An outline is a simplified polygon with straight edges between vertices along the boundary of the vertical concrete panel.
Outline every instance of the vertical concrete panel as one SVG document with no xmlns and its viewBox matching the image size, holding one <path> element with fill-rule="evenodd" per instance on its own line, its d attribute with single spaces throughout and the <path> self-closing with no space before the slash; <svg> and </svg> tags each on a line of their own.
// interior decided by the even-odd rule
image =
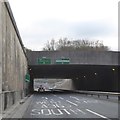
<svg viewBox="0 0 120 120">
<path fill-rule="evenodd" d="M 1 16 L 2 12 L 2 3 L 0 1 L 0 94 L 2 91 L 2 19 L 1 21 L 2 14 Z"/>
<path fill-rule="evenodd" d="M 0 1 L 0 120 L 2 117 L 2 18 L 1 20 L 2 14 L 2 3 Z"/>
<path fill-rule="evenodd" d="M 2 65 L 3 69 L 3 87 L 2 85 L 3 89 L 3 90 L 7 90 L 7 56 L 6 58 L 7 55 L 7 51 L 6 53 L 7 49 L 7 44 L 6 46 L 7 42 L 6 40 L 7 34 L 6 36 L 7 32 L 6 34 L 7 24 L 5 23 L 7 23 L 6 19 L 6 15 L 7 11 L 5 8 L 5 6 L 3 3 L 2 8 L 2 18 L 1 16 L 2 22 L 2 39 L 3 43 L 2 50 L 3 50 L 2 55 L 3 67 Z"/>
</svg>

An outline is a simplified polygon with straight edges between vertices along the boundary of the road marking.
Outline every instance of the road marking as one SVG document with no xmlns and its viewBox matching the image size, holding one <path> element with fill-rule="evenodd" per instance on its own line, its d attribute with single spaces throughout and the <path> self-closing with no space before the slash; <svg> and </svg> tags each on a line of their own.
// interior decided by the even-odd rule
<svg viewBox="0 0 120 120">
<path fill-rule="evenodd" d="M 71 103 L 73 105 L 78 106 L 78 105 L 68 100 L 66 100 L 66 102 Z"/>
<path fill-rule="evenodd" d="M 71 96 L 69 97 L 75 99 L 79 101 L 80 100 L 76 97 Z"/>
<path fill-rule="evenodd" d="M 65 108 L 65 106 L 61 104 L 61 101 L 58 101 L 58 103 L 60 107 L 61 108 Z"/>
<path fill-rule="evenodd" d="M 83 102 L 88 103 L 86 101 Z"/>
<path fill-rule="evenodd" d="M 76 114 L 78 113 L 73 110 L 71 108 L 70 111 L 71 111 L 75 114 Z"/>
<path fill-rule="evenodd" d="M 60 106 L 55 102 L 56 107 L 60 108 Z"/>
<path fill-rule="evenodd" d="M 45 97 L 46 100 L 49 98 Z"/>
<path fill-rule="evenodd" d="M 55 108 L 57 108 L 56 105 L 53 104 L 52 106 Z"/>
<path fill-rule="evenodd" d="M 86 113 L 79 109 L 77 109 L 78 111 L 84 114 L 86 114 Z"/>
<path fill-rule="evenodd" d="M 43 102 L 39 101 L 35 103 L 38 104 L 42 104 L 46 102 L 41 101 Z"/>
<path fill-rule="evenodd" d="M 41 113 L 44 115 L 51 115 L 52 114 L 50 110 L 51 109 L 41 109 Z M 49 113 L 45 113 L 45 111 L 47 112 Z"/>
<path fill-rule="evenodd" d="M 55 113 L 52 108 L 51 110 L 54 115 L 63 115 L 63 114 L 60 109 L 56 109 L 60 112 L 59 113 Z"/>
<path fill-rule="evenodd" d="M 88 109 L 86 109 L 87 111 L 96 115 L 102 118 L 109 120 L 112 120 L 100 114 Z"/>
<path fill-rule="evenodd" d="M 69 113 L 66 109 L 62 109 L 69 115 L 70 115 L 70 111 Z"/>
<path fill-rule="evenodd" d="M 31 115 L 36 115 L 34 116 L 39 115 L 41 114 L 39 110 L 37 109 L 32 109 L 32 111 Z"/>
<path fill-rule="evenodd" d="M 48 108 L 48 106 L 44 104 L 42 104 L 41 108 Z"/>
<path fill-rule="evenodd" d="M 65 98 L 60 97 L 59 98 L 63 100 Z"/>
</svg>

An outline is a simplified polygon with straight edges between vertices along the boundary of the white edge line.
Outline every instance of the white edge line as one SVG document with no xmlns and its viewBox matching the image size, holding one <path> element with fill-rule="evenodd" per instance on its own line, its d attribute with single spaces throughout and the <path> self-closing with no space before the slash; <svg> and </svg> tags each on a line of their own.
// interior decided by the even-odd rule
<svg viewBox="0 0 120 120">
<path fill-rule="evenodd" d="M 100 114 L 88 109 L 86 109 L 87 111 L 96 115 L 102 118 L 109 120 L 112 120 L 102 115 L 100 115 Z"/>
</svg>

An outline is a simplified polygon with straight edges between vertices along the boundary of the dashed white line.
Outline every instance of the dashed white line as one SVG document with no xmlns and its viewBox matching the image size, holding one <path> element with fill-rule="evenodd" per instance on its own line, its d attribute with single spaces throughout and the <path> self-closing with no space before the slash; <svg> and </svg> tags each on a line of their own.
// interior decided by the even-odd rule
<svg viewBox="0 0 120 120">
<path fill-rule="evenodd" d="M 110 120 L 112 119 L 107 118 L 107 117 L 100 114 L 88 109 L 86 109 L 87 111 L 93 114 L 105 119 Z"/>
<path fill-rule="evenodd" d="M 76 97 L 71 96 L 69 97 L 77 100 L 80 100 Z"/>
<path fill-rule="evenodd" d="M 73 105 L 78 106 L 78 105 L 68 100 L 66 100 L 66 102 L 71 103 Z"/>
<path fill-rule="evenodd" d="M 63 100 L 65 98 L 60 97 L 59 98 Z"/>
</svg>

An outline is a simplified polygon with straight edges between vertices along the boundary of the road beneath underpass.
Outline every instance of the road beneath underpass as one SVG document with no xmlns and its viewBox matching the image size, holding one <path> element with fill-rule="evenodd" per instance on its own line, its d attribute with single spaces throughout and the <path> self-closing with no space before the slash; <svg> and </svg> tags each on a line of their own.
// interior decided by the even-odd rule
<svg viewBox="0 0 120 120">
<path fill-rule="evenodd" d="M 43 93 L 33 95 L 29 105 L 25 113 L 24 114 L 23 118 L 67 118 L 79 118 L 99 118 L 109 120 L 113 120 L 113 118 L 118 118 L 118 102 L 113 101 L 105 99 L 100 99 L 93 97 L 83 95 L 75 93 L 58 93 L 54 92 L 56 93 L 47 93 L 43 94 Z"/>
</svg>

